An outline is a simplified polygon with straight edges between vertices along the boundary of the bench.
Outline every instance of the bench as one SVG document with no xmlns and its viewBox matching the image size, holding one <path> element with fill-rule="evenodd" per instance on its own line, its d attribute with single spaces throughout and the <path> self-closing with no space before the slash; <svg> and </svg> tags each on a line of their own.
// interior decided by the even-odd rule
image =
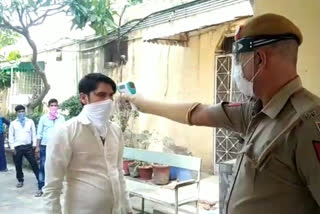
<svg viewBox="0 0 320 214">
<path fill-rule="evenodd" d="M 167 185 L 156 185 L 149 181 L 144 181 L 137 178 L 126 177 L 127 187 L 130 196 L 135 196 L 142 199 L 141 208 L 142 213 L 144 213 L 144 201 L 147 200 L 155 202 L 167 206 L 174 207 L 175 211 L 175 214 L 178 214 L 179 205 L 180 206 L 191 203 L 196 203 L 196 213 L 199 212 L 198 202 L 199 198 L 199 188 L 201 164 L 201 158 L 189 156 L 174 154 L 150 151 L 139 149 L 125 147 L 123 158 L 134 160 L 143 161 L 151 163 L 162 164 L 185 169 L 196 172 L 196 178 L 194 179 L 178 182 L 180 181 L 171 182 Z"/>
</svg>

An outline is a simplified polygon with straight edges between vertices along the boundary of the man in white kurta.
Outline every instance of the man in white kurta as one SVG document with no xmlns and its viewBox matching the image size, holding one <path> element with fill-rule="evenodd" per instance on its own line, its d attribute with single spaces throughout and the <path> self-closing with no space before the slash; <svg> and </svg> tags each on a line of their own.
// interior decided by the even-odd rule
<svg viewBox="0 0 320 214">
<path fill-rule="evenodd" d="M 95 123 L 97 119 L 92 117 L 92 112 L 99 113 L 95 108 L 102 109 L 100 114 L 105 115 L 109 115 L 108 109 L 112 101 L 106 100 L 85 106 L 80 115 L 68 121 L 60 127 L 47 148 L 47 153 L 45 169 L 47 174 L 43 197 L 45 204 L 44 208 L 48 214 L 107 214 L 133 213 L 132 212 L 125 186 L 125 182 L 122 170 L 122 158 L 124 145 L 122 133 L 119 127 L 114 123 L 107 121 L 102 135 Z M 64 207 L 60 203 L 60 197 L 63 185 L 65 177 L 66 189 L 63 191 L 64 195 Z M 98 85 L 106 83 L 98 83 L 95 93 L 101 89 L 99 93 L 104 90 Z M 95 73 L 95 75 L 103 75 Z M 97 76 L 92 76 L 93 79 Z M 114 92 L 111 94 L 111 98 Z M 89 108 L 85 107 L 92 106 Z"/>
</svg>

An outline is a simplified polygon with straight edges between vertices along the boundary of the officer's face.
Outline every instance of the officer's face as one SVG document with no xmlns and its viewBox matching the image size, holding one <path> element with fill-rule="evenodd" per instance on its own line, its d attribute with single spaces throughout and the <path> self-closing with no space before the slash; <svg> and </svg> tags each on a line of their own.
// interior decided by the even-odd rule
<svg viewBox="0 0 320 214">
<path fill-rule="evenodd" d="M 246 53 L 240 53 L 237 58 L 238 63 L 241 65 L 244 77 L 246 79 L 249 81 L 252 81 L 254 77 L 255 74 L 254 69 L 254 52 L 248 52 Z"/>
<path fill-rule="evenodd" d="M 265 86 L 270 84 L 270 81 L 274 81 L 267 76 L 271 73 L 267 71 L 267 67 L 266 63 L 271 60 L 269 56 L 268 58 L 267 49 L 265 48 L 259 48 L 254 51 L 245 53 L 240 53 L 238 57 L 239 61 L 240 64 L 241 62 L 244 78 L 245 78 L 249 81 L 253 82 L 253 89 L 255 96 L 259 97 L 263 96 Z"/>
</svg>

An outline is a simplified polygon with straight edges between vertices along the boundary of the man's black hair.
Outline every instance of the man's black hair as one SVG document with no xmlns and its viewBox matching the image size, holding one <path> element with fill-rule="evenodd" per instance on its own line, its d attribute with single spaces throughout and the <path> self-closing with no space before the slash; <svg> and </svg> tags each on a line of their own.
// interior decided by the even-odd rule
<svg viewBox="0 0 320 214">
<path fill-rule="evenodd" d="M 99 83 L 103 83 L 108 84 L 112 87 L 113 92 L 116 93 L 116 85 L 114 81 L 112 79 L 105 75 L 100 73 L 92 73 L 85 75 L 80 81 L 78 87 L 79 93 L 83 93 L 89 95 L 92 91 L 96 90 Z"/>
<path fill-rule="evenodd" d="M 17 105 L 15 108 L 16 113 L 17 112 L 21 110 L 25 110 L 25 107 L 22 105 Z"/>
<path fill-rule="evenodd" d="M 58 105 L 58 100 L 54 98 L 50 99 L 48 102 L 48 106 L 49 106 L 53 103 L 57 103 Z"/>
</svg>

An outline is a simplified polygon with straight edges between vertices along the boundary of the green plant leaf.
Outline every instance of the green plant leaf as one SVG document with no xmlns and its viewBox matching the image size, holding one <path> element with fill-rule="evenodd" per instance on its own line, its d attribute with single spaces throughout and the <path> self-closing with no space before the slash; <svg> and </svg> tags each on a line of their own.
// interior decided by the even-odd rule
<svg viewBox="0 0 320 214">
<path fill-rule="evenodd" d="M 0 91 L 4 90 L 11 87 L 11 77 L 10 73 L 4 72 L 5 71 L 0 71 Z"/>
<path fill-rule="evenodd" d="M 20 51 L 11 51 L 7 57 L 6 58 L 8 61 L 12 61 L 20 59 L 21 57 Z"/>
<path fill-rule="evenodd" d="M 71 119 L 73 117 L 77 116 L 81 111 L 83 107 L 80 101 L 80 97 L 77 95 L 78 96 L 73 96 L 63 102 L 60 106 L 61 110 L 66 111 L 65 115 L 66 117 L 66 119 Z"/>
</svg>

